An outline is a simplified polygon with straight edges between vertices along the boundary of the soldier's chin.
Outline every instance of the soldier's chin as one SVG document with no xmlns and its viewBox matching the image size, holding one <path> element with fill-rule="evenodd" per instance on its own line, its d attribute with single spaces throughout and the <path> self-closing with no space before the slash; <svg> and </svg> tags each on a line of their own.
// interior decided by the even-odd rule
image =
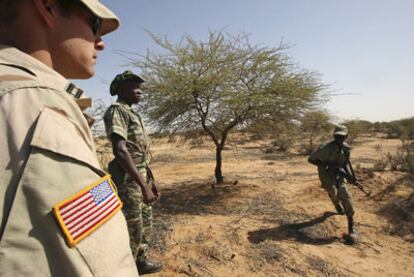
<svg viewBox="0 0 414 277">
<path fill-rule="evenodd" d="M 92 69 L 82 70 L 84 71 L 75 72 L 68 74 L 65 77 L 69 79 L 88 79 L 94 76 L 95 75 L 95 71 L 92 67 Z"/>
</svg>

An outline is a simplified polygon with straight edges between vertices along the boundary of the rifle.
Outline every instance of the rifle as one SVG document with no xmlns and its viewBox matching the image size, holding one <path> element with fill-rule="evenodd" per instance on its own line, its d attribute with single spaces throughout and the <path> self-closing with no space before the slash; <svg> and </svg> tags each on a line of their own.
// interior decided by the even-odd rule
<svg viewBox="0 0 414 277">
<path fill-rule="evenodd" d="M 357 179 L 351 163 L 349 159 L 348 161 L 349 168 L 350 170 L 352 175 L 353 181 L 354 182 L 350 182 L 351 184 L 355 186 L 363 192 L 364 192 L 366 196 L 370 196 L 371 192 L 367 192 L 364 188 L 364 187 Z"/>
</svg>

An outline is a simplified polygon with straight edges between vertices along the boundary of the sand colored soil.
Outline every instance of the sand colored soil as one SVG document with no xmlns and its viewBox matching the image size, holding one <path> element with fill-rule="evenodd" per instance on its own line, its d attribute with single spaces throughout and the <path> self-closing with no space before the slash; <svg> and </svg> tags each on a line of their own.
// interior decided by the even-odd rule
<svg viewBox="0 0 414 277">
<path fill-rule="evenodd" d="M 208 141 L 191 144 L 182 140 L 153 139 L 154 160 L 152 168 L 163 189 L 161 200 L 154 206 L 155 218 L 151 257 L 165 262 L 165 270 L 152 276 L 414 276 L 414 184 L 404 173 L 387 171 L 377 172 L 371 169 L 388 152 L 393 152 L 400 145 L 400 141 L 365 137 L 356 141 L 353 146 L 352 159 L 361 181 L 372 194 L 368 197 L 354 187 L 350 187 L 356 211 L 355 219 L 359 235 L 359 243 L 350 246 L 344 237 L 347 230 L 346 217 L 336 214 L 333 206 L 324 190 L 320 186 L 315 167 L 307 163 L 307 157 L 299 154 L 278 152 L 269 147 L 270 141 L 249 142 L 226 149 L 223 154 L 223 172 L 226 183 L 215 186 L 213 175 L 215 163 L 214 148 Z M 101 144 L 101 150 L 109 147 Z"/>
</svg>

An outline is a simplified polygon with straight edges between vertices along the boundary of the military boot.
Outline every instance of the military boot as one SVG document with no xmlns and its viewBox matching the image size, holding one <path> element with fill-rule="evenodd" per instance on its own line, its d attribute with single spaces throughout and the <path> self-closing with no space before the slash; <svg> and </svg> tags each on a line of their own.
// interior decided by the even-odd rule
<svg viewBox="0 0 414 277">
<path fill-rule="evenodd" d="M 353 217 L 348 217 L 348 234 L 350 239 L 354 241 L 352 242 L 356 242 L 356 240 L 358 237 L 358 235 L 354 224 Z"/>
<path fill-rule="evenodd" d="M 337 212 L 339 215 L 343 215 L 345 214 L 344 209 L 340 203 L 336 203 L 335 205 L 334 203 Z"/>
<path fill-rule="evenodd" d="M 136 261 L 136 265 L 138 269 L 139 275 L 142 275 L 155 273 L 160 271 L 163 269 L 163 265 L 160 263 L 149 261 L 147 259 L 143 261 Z"/>
</svg>

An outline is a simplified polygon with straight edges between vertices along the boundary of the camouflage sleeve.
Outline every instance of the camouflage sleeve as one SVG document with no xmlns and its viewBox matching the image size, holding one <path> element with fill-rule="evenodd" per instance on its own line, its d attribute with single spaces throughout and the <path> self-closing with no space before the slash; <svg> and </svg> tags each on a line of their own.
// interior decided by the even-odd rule
<svg viewBox="0 0 414 277">
<path fill-rule="evenodd" d="M 107 136 L 110 138 L 112 134 L 116 134 L 120 136 L 125 139 L 127 139 L 129 118 L 127 114 L 123 111 L 121 107 L 117 106 L 111 106 L 106 113 L 104 117 L 105 128 Z"/>
</svg>

